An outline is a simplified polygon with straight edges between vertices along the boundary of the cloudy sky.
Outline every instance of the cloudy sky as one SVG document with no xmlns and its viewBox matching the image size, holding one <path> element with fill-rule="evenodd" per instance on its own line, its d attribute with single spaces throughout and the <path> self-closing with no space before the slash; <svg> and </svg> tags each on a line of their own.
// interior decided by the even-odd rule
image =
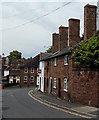
<svg viewBox="0 0 99 120">
<path fill-rule="evenodd" d="M 5 53 L 5 55 L 8 55 L 10 51 L 17 50 L 21 52 L 22 52 L 22 56 L 26 58 L 28 57 L 32 57 L 41 52 L 43 52 L 47 50 L 51 45 L 52 44 L 51 39 L 52 33 L 57 32 L 60 25 L 67 26 L 68 26 L 68 19 L 71 18 L 76 18 L 81 20 L 81 33 L 79 34 L 82 34 L 84 30 L 83 29 L 83 24 L 84 14 L 83 16 L 84 9 L 83 9 L 86 4 L 92 4 L 97 5 L 97 0 L 90 0 L 86 2 L 82 2 L 82 0 L 78 2 L 73 0 L 63 1 L 64 2 L 58 1 L 60 2 L 55 1 L 49 2 L 50 1 L 44 2 L 32 2 L 34 1 L 28 2 L 23 0 L 22 2 L 18 2 L 13 0 L 14 2 L 9 1 L 7 2 L 6 0 L 1 3 L 0 4 L 0 49 L 0 53 Z"/>
</svg>

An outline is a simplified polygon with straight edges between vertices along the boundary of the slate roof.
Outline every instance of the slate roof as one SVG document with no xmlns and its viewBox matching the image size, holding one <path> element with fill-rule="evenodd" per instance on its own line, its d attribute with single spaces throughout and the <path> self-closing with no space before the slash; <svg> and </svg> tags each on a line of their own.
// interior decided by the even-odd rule
<svg viewBox="0 0 99 120">
<path fill-rule="evenodd" d="M 57 57 L 64 55 L 69 54 L 76 48 L 79 46 L 82 41 L 80 41 L 80 42 L 75 44 L 75 45 L 70 48 L 66 48 L 60 51 L 58 51 L 49 55 L 50 56 L 47 56 L 40 61 L 44 61 Z M 91 40 L 89 39 L 83 41 L 88 42 L 88 40 Z"/>
<path fill-rule="evenodd" d="M 25 67 L 32 68 L 30 67 L 38 68 L 39 64 L 39 60 L 40 58 L 39 57 L 41 56 L 38 55 L 36 56 L 32 59 L 27 60 L 26 62 L 25 60 L 24 67 Z"/>
<path fill-rule="evenodd" d="M 70 48 L 66 48 L 60 51 L 58 51 L 49 55 L 41 60 L 42 61 L 44 61 L 57 57 L 67 54 L 68 54 L 72 51 L 71 50 Z"/>
<path fill-rule="evenodd" d="M 14 69 L 16 70 L 11 70 L 10 75 L 15 76 L 13 75 L 18 76 L 20 75 L 20 70 L 18 69 Z"/>
</svg>

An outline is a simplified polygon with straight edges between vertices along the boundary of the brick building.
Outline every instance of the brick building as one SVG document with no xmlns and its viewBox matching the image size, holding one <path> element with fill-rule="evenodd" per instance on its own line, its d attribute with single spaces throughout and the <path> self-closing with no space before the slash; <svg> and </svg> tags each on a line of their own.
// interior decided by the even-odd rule
<svg viewBox="0 0 99 120">
<path fill-rule="evenodd" d="M 69 23 L 68 27 L 59 26 L 59 33 L 54 33 L 53 36 L 53 41 L 52 50 L 53 54 L 41 60 L 42 61 L 44 61 L 44 91 L 49 94 L 60 97 L 69 101 L 78 103 L 96 106 L 99 106 L 98 100 L 99 96 L 99 91 L 98 86 L 99 88 L 98 81 L 98 76 L 99 78 L 98 70 L 93 70 L 87 69 L 89 70 L 83 69 L 78 69 L 76 68 L 71 55 L 72 51 L 79 45 L 80 41 L 80 20 L 78 19 L 69 19 L 68 23 Z M 84 40 L 86 40 L 90 38 L 96 31 L 96 6 L 90 5 L 89 4 L 84 7 Z"/>
<path fill-rule="evenodd" d="M 20 86 L 29 86 L 36 85 L 37 79 L 37 75 L 38 77 L 37 71 L 39 64 L 39 57 L 41 56 L 38 55 L 33 58 L 29 59 L 24 62 L 25 63 L 21 65 L 20 68 Z"/>
</svg>

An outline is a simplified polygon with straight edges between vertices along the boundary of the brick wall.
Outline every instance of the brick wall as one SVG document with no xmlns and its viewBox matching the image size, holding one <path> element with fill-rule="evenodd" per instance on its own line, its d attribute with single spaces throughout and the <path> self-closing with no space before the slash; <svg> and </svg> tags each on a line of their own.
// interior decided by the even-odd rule
<svg viewBox="0 0 99 120">
<path fill-rule="evenodd" d="M 73 68 L 73 59 L 71 59 L 71 54 L 69 57 L 69 65 L 65 66 L 64 65 L 64 56 L 58 57 L 57 60 L 57 66 L 54 66 L 54 63 L 52 58 L 49 62 L 49 70 L 45 69 L 45 92 L 48 93 L 49 85 L 49 78 L 52 77 L 52 87 L 51 94 L 57 97 L 59 97 L 66 100 L 70 101 L 74 103 L 84 104 L 86 105 L 97 106 L 99 107 L 98 99 L 99 97 L 99 80 L 98 82 L 99 75 L 99 71 L 91 70 L 78 70 Z M 68 92 L 64 91 L 64 78 L 67 78 L 68 80 Z M 53 88 L 54 80 L 55 77 L 56 79 L 56 88 Z M 61 82 L 59 85 L 59 77 Z M 45 63 L 47 64 L 47 60 Z"/>
<path fill-rule="evenodd" d="M 62 49 L 67 48 L 68 44 L 68 27 L 60 26 L 59 29 L 59 50 L 64 50 Z"/>
<path fill-rule="evenodd" d="M 36 85 L 37 75 L 37 71 L 38 70 L 34 69 L 34 73 L 31 73 L 31 69 L 29 67 L 28 69 L 28 73 L 24 73 L 24 68 L 21 68 L 20 73 L 20 85 L 22 86 L 26 86 L 30 85 L 28 86 Z M 24 76 L 27 76 L 28 78 L 27 83 L 24 83 Z M 34 79 L 31 83 L 30 78 L 31 76 L 35 77 L 34 78 Z M 34 82 L 33 83 L 33 81 L 34 81 Z"/>
<path fill-rule="evenodd" d="M 59 49 L 59 34 L 57 33 L 53 33 L 52 36 L 52 51 L 53 53 L 58 51 Z"/>
<path fill-rule="evenodd" d="M 80 20 L 78 19 L 69 19 L 68 23 L 69 21 L 69 39 L 68 37 L 69 41 L 69 46 L 71 47 L 79 42 L 80 42 Z"/>
<path fill-rule="evenodd" d="M 84 9 L 84 40 L 89 39 L 94 33 L 95 31 L 96 33 L 96 19 L 97 13 L 96 15 L 97 7 L 93 5 L 89 5 L 89 4 L 85 6 Z"/>
<path fill-rule="evenodd" d="M 65 91 L 64 90 L 64 78 L 67 78 L 68 80 L 68 89 L 70 92 L 71 86 L 71 82 L 69 78 L 69 72 L 68 72 L 71 66 L 71 60 L 69 60 L 69 65 L 64 65 L 64 56 L 60 57 L 58 57 L 57 60 L 57 66 L 54 66 L 54 59 L 51 59 L 49 62 L 49 66 L 47 70 L 46 68 L 44 72 L 45 80 L 45 92 L 48 93 L 49 86 L 49 82 L 48 82 L 50 77 L 52 77 L 52 87 L 51 94 L 55 96 L 60 97 L 63 99 L 69 100 L 69 93 Z M 53 88 L 54 84 L 54 78 L 56 78 L 56 88 Z M 45 66 L 46 66 L 48 61 L 45 61 Z M 69 56 L 69 59 L 71 59 L 71 56 Z M 59 82 L 59 78 L 60 80 L 60 85 Z"/>
<path fill-rule="evenodd" d="M 99 71 L 91 70 L 76 70 L 78 69 L 72 71 L 72 75 L 70 77 L 71 80 L 73 80 L 72 84 L 71 97 L 71 101 L 77 103 L 89 105 L 94 106 L 98 106 L 99 108 L 99 101 L 98 103 L 99 99 L 98 100 L 99 96 L 99 79 L 98 81 L 99 75 Z"/>
</svg>

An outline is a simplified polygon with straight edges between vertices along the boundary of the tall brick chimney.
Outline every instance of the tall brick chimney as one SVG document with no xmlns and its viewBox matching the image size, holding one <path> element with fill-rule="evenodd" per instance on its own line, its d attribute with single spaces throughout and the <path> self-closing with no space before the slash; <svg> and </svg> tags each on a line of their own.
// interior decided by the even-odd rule
<svg viewBox="0 0 99 120">
<path fill-rule="evenodd" d="M 57 33 L 53 33 L 52 36 L 52 51 L 53 53 L 59 51 L 59 34 Z"/>
<path fill-rule="evenodd" d="M 69 19 L 68 23 L 69 22 L 68 38 L 68 47 L 71 47 L 77 43 L 80 42 L 80 20 L 78 19 Z"/>
<path fill-rule="evenodd" d="M 68 27 L 60 26 L 59 29 L 59 50 L 61 50 L 65 48 L 67 48 L 68 34 Z"/>
<path fill-rule="evenodd" d="M 91 36 L 92 38 L 92 36 L 96 31 L 96 15 L 97 7 L 96 6 L 87 4 L 84 8 L 84 40 L 89 39 Z"/>
</svg>

